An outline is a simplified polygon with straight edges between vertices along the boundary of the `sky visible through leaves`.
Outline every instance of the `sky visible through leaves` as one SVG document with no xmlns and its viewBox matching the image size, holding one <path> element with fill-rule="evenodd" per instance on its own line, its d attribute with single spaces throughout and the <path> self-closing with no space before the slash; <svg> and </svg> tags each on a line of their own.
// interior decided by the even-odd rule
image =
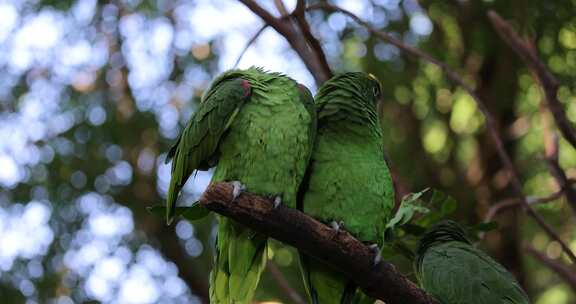
<svg viewBox="0 0 576 304">
<path fill-rule="evenodd" d="M 96 148 L 87 144 L 98 134 L 98 130 L 118 117 L 151 116 L 157 124 L 157 131 L 163 142 L 173 141 L 195 109 L 193 102 L 215 75 L 233 67 L 243 47 L 262 24 L 261 20 L 241 4 L 234 0 L 198 1 L 155 1 L 155 12 L 137 9 L 142 3 L 137 0 L 121 0 L 121 5 L 99 4 L 94 0 L 72 1 L 70 7 L 63 9 L 40 5 L 38 1 L 0 0 L 0 221 L 0 283 L 18 290 L 29 304 L 41 302 L 39 283 L 46 273 L 58 273 L 63 283 L 53 300 L 61 304 L 87 300 L 112 303 L 193 303 L 197 300 L 180 276 L 176 265 L 162 256 L 157 247 L 138 227 L 133 210 L 111 192 L 136 184 L 140 175 L 154 176 L 155 190 L 162 198 L 168 187 L 170 167 L 164 163 L 166 150 L 158 151 L 150 145 L 136 151 L 127 150 L 117 143 L 103 143 Z M 447 148 L 456 144 L 448 137 L 453 133 L 463 137 L 456 160 L 466 164 L 479 144 L 470 137 L 483 127 L 483 122 L 470 98 L 461 91 L 440 88 L 435 97 L 439 113 L 454 112 L 447 121 L 429 121 L 422 124 L 422 146 L 436 161 L 447 158 Z M 325 21 L 311 20 L 314 31 L 322 42 L 329 61 L 338 70 L 361 70 L 360 58 L 372 53 L 378 61 L 391 62 L 393 70 L 401 55 L 398 49 L 382 42 L 356 43 L 368 40 L 368 32 L 357 27 L 354 38 L 342 44 L 341 38 L 352 22 L 341 14 L 332 14 Z M 401 37 L 407 44 L 415 45 L 433 33 L 433 23 L 425 11 L 414 1 L 386 0 L 364 1 L 341 1 L 333 2 L 382 28 L 405 19 L 408 28 Z M 255 65 L 284 73 L 315 90 L 314 80 L 296 54 L 273 29 L 268 28 L 245 54 L 237 67 L 244 68 Z M 431 111 L 425 103 L 431 97 L 415 79 L 415 90 L 399 85 L 392 93 L 399 104 L 405 104 L 414 97 L 412 107 L 415 117 L 423 119 Z M 199 257 L 210 244 L 198 240 L 198 227 L 181 220 L 175 227 L 181 245 L 190 257 Z M 188 183 L 185 192 L 195 198 L 208 184 L 211 172 L 199 172 L 192 183 Z M 576 30 L 572 28 L 559 34 L 560 43 L 570 49 L 576 49 Z M 439 70 L 424 65 L 423 73 L 433 86 L 442 83 Z M 88 167 L 86 155 L 97 155 L 106 162 L 104 168 L 96 172 Z M 55 172 L 51 164 L 73 158 L 79 162 Z M 126 80 L 134 103 L 126 103 L 125 92 L 113 89 L 122 86 Z M 22 184 L 32 185 L 25 196 L 10 195 Z M 547 299 L 565 299 L 565 291 L 552 290 Z M 574 153 L 561 155 L 563 164 L 576 164 Z M 54 173 L 67 178 L 62 184 L 54 185 L 49 182 Z M 538 93 L 527 90 L 527 100 L 536 106 Z M 572 102 L 567 115 L 576 121 L 576 102 Z M 102 80 L 112 89 L 106 93 L 95 89 Z M 527 122 L 518 121 L 513 131 L 525 132 Z M 272 1 L 261 1 L 266 10 L 277 12 Z M 195 64 L 182 64 L 177 60 L 191 55 Z M 529 154 L 535 138 L 521 144 Z M 176 65 L 182 69 L 177 82 L 172 79 Z M 213 56 L 218 56 L 214 65 L 202 64 Z M 296 5 L 294 0 L 285 2 L 289 11 Z M 575 100 L 569 88 L 565 99 Z M 522 80 L 526 88 L 533 86 L 530 80 Z M 546 178 L 541 177 L 531 181 L 537 184 Z M 135 162 L 126 161 L 135 152 Z M 375 11 L 373 4 L 383 8 Z M 122 73 L 128 71 L 125 80 Z"/>
</svg>

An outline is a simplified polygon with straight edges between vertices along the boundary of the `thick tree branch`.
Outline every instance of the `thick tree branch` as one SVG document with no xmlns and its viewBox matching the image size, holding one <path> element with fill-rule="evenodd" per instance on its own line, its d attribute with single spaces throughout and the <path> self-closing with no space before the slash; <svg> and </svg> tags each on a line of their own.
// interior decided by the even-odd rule
<svg viewBox="0 0 576 304">
<path fill-rule="evenodd" d="M 277 9 L 280 14 L 281 17 L 283 18 L 289 15 L 288 11 L 283 1 L 284 0 L 274 0 L 275 5 Z"/>
<path fill-rule="evenodd" d="M 232 202 L 232 185 L 225 183 L 217 183 L 209 186 L 199 201 L 201 205 L 210 210 L 235 220 L 259 232 L 295 247 L 299 250 L 324 262 L 335 269 L 340 270 L 356 282 L 368 296 L 380 299 L 389 304 L 405 303 L 420 304 L 427 304 L 436 303 L 431 297 L 404 276 L 391 264 L 384 262 L 374 265 L 373 261 L 375 256 L 373 250 L 344 231 L 338 232 L 297 210 L 281 206 L 275 208 L 270 200 L 248 193 L 243 193 L 236 200 Z"/>
<path fill-rule="evenodd" d="M 325 56 L 315 54 L 309 47 L 305 39 L 302 38 L 296 28 L 288 18 L 276 18 L 253 0 L 238 0 L 242 3 L 258 16 L 266 23 L 277 31 L 281 35 L 285 38 L 292 48 L 297 53 L 313 76 L 317 84 L 320 85 L 331 77 L 332 73 L 327 64 L 322 64 L 317 59 Z"/>
<path fill-rule="evenodd" d="M 311 32 L 310 27 L 306 19 L 305 14 L 305 6 L 306 8 L 305 0 L 298 0 L 297 5 L 293 13 L 295 19 L 301 31 L 309 45 L 312 51 L 316 58 L 315 58 L 320 65 L 323 71 L 327 71 L 331 74 L 329 65 L 324 52 L 319 41 Z"/>
<path fill-rule="evenodd" d="M 536 76 L 542 87 L 546 98 L 545 99 L 559 129 L 566 140 L 576 149 L 576 130 L 567 118 L 564 108 L 557 97 L 557 93 L 559 86 L 559 82 L 542 61 L 538 57 L 535 52 L 531 49 L 515 31 L 510 24 L 501 17 L 494 11 L 489 11 L 488 16 L 492 23 L 496 31 L 504 41 L 512 48 L 514 52 L 520 56 L 525 63 L 533 72 Z"/>
<path fill-rule="evenodd" d="M 556 231 L 544 220 L 542 216 L 531 207 L 527 200 L 517 171 L 510 157 L 504 147 L 503 141 L 498 131 L 496 121 L 483 101 L 473 88 L 464 82 L 462 77 L 447 65 L 428 54 L 404 43 L 400 40 L 385 32 L 377 30 L 368 23 L 349 11 L 327 3 L 319 3 L 314 5 L 309 6 L 306 10 L 316 10 L 320 9 L 330 12 L 339 12 L 351 18 L 356 22 L 366 28 L 369 32 L 383 40 L 397 47 L 401 50 L 413 56 L 424 60 L 440 68 L 449 79 L 461 87 L 472 97 L 485 119 L 486 127 L 495 145 L 498 154 L 505 167 L 511 176 L 511 183 L 514 191 L 528 215 L 536 221 L 539 226 L 547 233 L 549 237 L 558 242 L 561 246 L 563 250 L 573 263 L 576 263 L 576 256 L 565 242 L 561 239 Z"/>
</svg>

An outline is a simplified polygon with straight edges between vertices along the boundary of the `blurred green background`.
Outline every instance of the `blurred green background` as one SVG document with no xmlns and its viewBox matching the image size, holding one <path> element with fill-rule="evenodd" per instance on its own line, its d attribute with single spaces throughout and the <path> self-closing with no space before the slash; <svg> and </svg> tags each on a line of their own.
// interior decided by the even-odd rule
<svg viewBox="0 0 576 304">
<path fill-rule="evenodd" d="M 160 218 L 148 214 L 144 207 L 163 203 L 171 169 L 163 163 L 167 150 L 197 106 L 201 94 L 214 76 L 233 66 L 243 47 L 262 24 L 261 20 L 235 0 L 157 0 L 79 1 L 0 0 L 0 298 L 3 303 L 196 303 L 205 299 L 215 234 L 213 217 L 194 223 L 183 221 L 167 228 Z M 576 123 L 576 1 L 414 0 L 361 0 L 357 1 L 333 1 L 382 29 L 448 63 L 486 100 L 522 179 L 526 194 L 540 198 L 560 189 L 543 162 L 543 130 L 554 127 L 549 112 L 541 110 L 543 94 L 528 69 L 496 35 L 485 14 L 491 8 L 512 22 L 520 34 L 529 38 L 550 70 L 562 81 L 559 96 L 572 123 Z M 508 180 L 475 102 L 461 89 L 449 82 L 438 68 L 406 56 L 396 48 L 377 39 L 342 15 L 315 11 L 307 14 L 313 32 L 320 40 L 334 71 L 364 71 L 374 73 L 383 83 L 385 103 L 382 109 L 386 149 L 399 180 L 399 195 L 429 187 L 440 189 L 460 202 L 454 217 L 470 225 L 481 222 L 492 204 L 513 197 Z M 555 261 L 568 264 L 558 245 L 518 209 L 497 215 L 499 227 L 478 244 L 515 274 L 536 304 L 576 303 L 575 290 L 524 250 L 528 244 Z M 282 37 L 268 28 L 241 59 L 239 67 L 256 65 L 283 72 L 316 90 L 312 77 Z M 564 198 L 535 207 L 576 251 L 576 220 Z M 294 251 L 274 242 L 269 257 L 294 289 L 303 294 Z M 292 302 L 277 284 L 278 276 L 266 271 L 258 295 L 258 300 Z M 183 202 L 190 205 L 207 185 L 211 172 L 204 172 L 186 185 Z M 576 151 L 560 140 L 560 163 L 570 178 L 576 178 Z M 273 1 L 259 1 L 267 9 L 278 16 Z M 405 260 L 398 259 L 398 266 L 406 273 L 413 271 Z M 285 1 L 290 10 L 296 1 Z"/>
</svg>

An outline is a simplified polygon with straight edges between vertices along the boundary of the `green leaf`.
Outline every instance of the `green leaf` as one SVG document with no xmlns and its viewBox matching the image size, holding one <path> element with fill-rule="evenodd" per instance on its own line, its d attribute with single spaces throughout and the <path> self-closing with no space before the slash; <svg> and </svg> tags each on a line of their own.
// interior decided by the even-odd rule
<svg viewBox="0 0 576 304">
<path fill-rule="evenodd" d="M 209 215 L 210 211 L 207 209 L 198 204 L 194 204 L 194 205 L 190 207 L 186 207 L 187 209 L 180 215 L 189 221 L 193 221 L 201 219 Z"/>
<path fill-rule="evenodd" d="M 457 202 L 450 196 L 443 192 L 434 189 L 433 194 L 430 203 L 433 206 L 439 206 L 441 216 L 444 217 L 453 213 L 457 208 Z"/>
<path fill-rule="evenodd" d="M 398 210 L 392 219 L 386 224 L 386 229 L 394 229 L 407 223 L 413 218 L 416 213 L 428 213 L 429 209 L 425 207 L 421 206 L 421 199 L 422 195 L 430 189 L 427 188 L 419 192 L 407 194 L 402 200 L 402 201 Z"/>
<path fill-rule="evenodd" d="M 427 228 L 441 220 L 447 217 L 454 212 L 457 208 L 457 202 L 450 196 L 438 190 L 434 190 L 430 199 L 428 205 L 431 211 L 421 217 L 416 221 L 418 225 Z"/>
<path fill-rule="evenodd" d="M 146 207 L 146 209 L 150 214 L 158 216 L 165 216 L 165 206 L 148 206 L 150 207 Z"/>
<path fill-rule="evenodd" d="M 202 206 L 195 202 L 192 206 L 180 207 L 176 207 L 175 217 L 183 217 L 189 221 L 193 221 L 201 219 L 208 215 L 210 211 Z M 159 205 L 157 206 L 152 206 L 146 208 L 148 212 L 154 215 L 159 216 L 163 218 L 166 214 L 166 207 Z"/>
</svg>

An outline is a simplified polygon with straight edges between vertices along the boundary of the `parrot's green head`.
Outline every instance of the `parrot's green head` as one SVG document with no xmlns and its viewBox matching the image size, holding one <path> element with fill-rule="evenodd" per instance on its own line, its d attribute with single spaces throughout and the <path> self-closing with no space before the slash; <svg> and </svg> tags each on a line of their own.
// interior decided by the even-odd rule
<svg viewBox="0 0 576 304">
<path fill-rule="evenodd" d="M 358 106 L 370 108 L 375 110 L 378 103 L 380 101 L 382 88 L 380 82 L 371 74 L 360 72 L 348 72 L 334 76 L 321 87 L 316 96 L 317 103 L 319 101 L 335 100 L 333 98 L 343 97 L 347 100 L 356 103 Z"/>
<path fill-rule="evenodd" d="M 470 241 L 466 238 L 466 234 L 463 228 L 459 224 L 454 221 L 450 220 L 444 220 L 432 226 L 423 236 L 418 242 L 417 253 L 418 256 L 423 256 L 426 250 L 431 247 L 438 244 L 455 241 L 470 244 Z"/>
</svg>

